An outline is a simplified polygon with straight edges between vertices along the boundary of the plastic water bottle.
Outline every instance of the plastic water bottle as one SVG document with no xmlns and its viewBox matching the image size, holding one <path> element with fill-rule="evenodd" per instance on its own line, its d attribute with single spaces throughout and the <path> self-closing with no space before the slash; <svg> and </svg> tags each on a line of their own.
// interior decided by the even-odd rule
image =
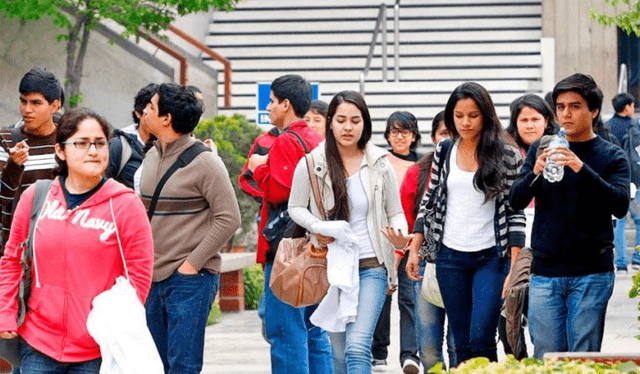
<svg viewBox="0 0 640 374">
<path fill-rule="evenodd" d="M 546 165 L 543 171 L 543 175 L 545 179 L 552 183 L 562 181 L 564 174 L 564 167 L 557 164 L 554 160 L 558 154 L 552 153 L 547 159 Z M 565 137 L 565 131 L 562 127 L 556 136 L 550 141 L 549 145 L 549 149 L 553 150 L 561 146 L 569 148 L 569 143 Z"/>
</svg>

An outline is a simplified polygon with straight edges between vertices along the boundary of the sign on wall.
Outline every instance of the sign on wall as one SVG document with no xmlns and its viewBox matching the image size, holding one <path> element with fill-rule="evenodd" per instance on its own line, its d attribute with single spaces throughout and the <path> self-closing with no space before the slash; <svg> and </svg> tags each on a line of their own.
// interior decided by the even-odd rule
<svg viewBox="0 0 640 374">
<path fill-rule="evenodd" d="M 257 95 L 256 118 L 256 125 L 269 125 L 271 124 L 267 107 L 269 103 L 270 99 L 270 88 L 271 83 L 257 83 Z M 320 97 L 320 88 L 319 83 L 311 83 L 312 91 L 312 100 L 318 100 Z"/>
</svg>

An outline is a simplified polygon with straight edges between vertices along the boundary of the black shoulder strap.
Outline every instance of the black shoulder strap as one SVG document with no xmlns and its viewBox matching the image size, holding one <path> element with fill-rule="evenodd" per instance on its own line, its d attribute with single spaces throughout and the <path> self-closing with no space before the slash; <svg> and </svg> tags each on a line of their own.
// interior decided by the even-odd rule
<svg viewBox="0 0 640 374">
<path fill-rule="evenodd" d="M 22 127 L 24 126 L 16 126 L 12 128 L 11 129 L 11 134 L 12 142 L 12 146 L 14 146 L 21 141 L 22 141 Z"/>
<path fill-rule="evenodd" d="M 309 151 L 309 150 L 305 143 L 298 133 L 295 132 L 290 130 L 285 131 L 294 135 L 296 136 L 296 137 L 302 145 L 305 151 L 305 154 L 310 152 Z"/>
<path fill-rule="evenodd" d="M 177 160 L 172 165 L 163 176 L 158 183 L 155 189 L 148 211 L 148 218 L 151 220 L 155 211 L 160 194 L 161 191 L 164 185 L 174 172 L 178 169 L 187 165 L 202 152 L 210 151 L 212 150 L 202 143 L 198 141 L 181 153 Z"/>
</svg>

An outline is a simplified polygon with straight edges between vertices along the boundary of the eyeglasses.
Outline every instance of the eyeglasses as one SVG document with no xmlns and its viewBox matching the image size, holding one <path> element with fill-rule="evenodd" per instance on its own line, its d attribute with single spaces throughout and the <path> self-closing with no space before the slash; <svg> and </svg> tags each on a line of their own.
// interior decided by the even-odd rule
<svg viewBox="0 0 640 374">
<path fill-rule="evenodd" d="M 108 141 L 104 140 L 98 140 L 94 142 L 91 142 L 87 140 L 79 140 L 75 141 L 67 141 L 62 143 L 65 144 L 72 144 L 74 145 L 76 149 L 86 150 L 90 148 L 91 145 L 94 145 L 96 150 L 103 151 L 101 150 L 106 150 L 108 145 Z"/>
<path fill-rule="evenodd" d="M 400 130 L 396 129 L 392 129 L 391 131 L 390 129 L 390 135 L 394 137 L 396 137 L 400 134 L 404 135 L 402 136 L 405 137 L 409 137 L 412 132 L 411 130 L 406 129 Z"/>
</svg>

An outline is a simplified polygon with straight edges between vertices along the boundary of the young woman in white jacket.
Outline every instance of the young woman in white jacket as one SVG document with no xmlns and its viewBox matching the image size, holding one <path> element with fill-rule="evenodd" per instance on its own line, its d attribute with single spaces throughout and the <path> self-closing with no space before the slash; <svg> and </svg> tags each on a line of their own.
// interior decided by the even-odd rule
<svg viewBox="0 0 640 374">
<path fill-rule="evenodd" d="M 365 102 L 361 95 L 353 91 L 342 91 L 332 99 L 327 113 L 326 141 L 310 153 L 314 163 L 312 174 L 317 179 L 322 202 L 328 217 L 326 221 L 321 220 L 312 193 L 306 159 L 302 159 L 295 171 L 289 203 L 289 214 L 293 220 L 314 235 L 314 242 L 321 246 L 329 246 L 329 273 L 333 272 L 331 256 L 342 250 L 346 258 L 354 258 L 353 274 L 355 287 L 354 311 L 355 315 L 345 320 L 343 326 L 330 331 L 334 373 L 371 373 L 371 344 L 375 326 L 386 296 L 388 284 L 395 283 L 394 250 L 404 248 L 407 241 L 406 237 L 407 225 L 400 202 L 398 185 L 393 168 L 386 158 L 387 152 L 369 142 L 372 131 L 371 119 Z M 324 306 L 325 298 L 312 318 L 319 321 L 333 315 Z M 340 237 L 351 237 L 352 241 L 341 242 Z M 349 293 L 343 290 L 342 296 Z"/>
</svg>

